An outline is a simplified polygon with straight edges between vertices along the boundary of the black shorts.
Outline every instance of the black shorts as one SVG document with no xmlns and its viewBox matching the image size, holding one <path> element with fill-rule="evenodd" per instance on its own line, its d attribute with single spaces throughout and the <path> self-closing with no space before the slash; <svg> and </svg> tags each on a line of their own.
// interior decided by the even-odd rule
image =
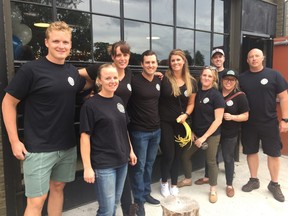
<svg viewBox="0 0 288 216">
<path fill-rule="evenodd" d="M 246 154 L 253 154 L 258 153 L 260 145 L 260 140 L 261 142 L 262 148 L 264 153 L 272 157 L 280 157 L 281 155 L 282 144 L 279 132 L 279 124 L 277 119 L 265 124 L 259 124 L 243 123 L 242 126 L 242 133 L 241 140 L 243 147 L 243 153 Z"/>
</svg>

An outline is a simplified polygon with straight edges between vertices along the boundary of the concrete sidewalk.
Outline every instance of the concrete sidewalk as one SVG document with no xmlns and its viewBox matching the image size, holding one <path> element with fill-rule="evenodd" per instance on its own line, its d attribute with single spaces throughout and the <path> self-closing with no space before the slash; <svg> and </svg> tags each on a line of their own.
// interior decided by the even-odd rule
<svg viewBox="0 0 288 216">
<path fill-rule="evenodd" d="M 260 188 L 249 193 L 242 192 L 241 189 L 242 185 L 248 181 L 250 175 L 246 161 L 246 156 L 241 154 L 240 158 L 240 162 L 236 162 L 235 167 L 235 171 L 236 175 L 234 180 L 235 196 L 232 198 L 227 197 L 225 191 L 226 186 L 225 182 L 224 163 L 219 164 L 220 168 L 218 179 L 218 200 L 215 204 L 211 204 L 208 199 L 209 186 L 207 184 L 199 186 L 194 184 L 192 186 L 180 188 L 179 195 L 187 195 L 198 202 L 200 209 L 200 216 L 270 216 L 284 216 L 288 215 L 288 156 L 281 156 L 281 166 L 279 183 L 281 184 L 281 189 L 285 196 L 286 200 L 284 203 L 279 202 L 275 200 L 270 192 L 268 191 L 267 186 L 270 180 L 270 176 L 267 167 L 266 155 L 259 153 L 260 159 L 260 164 L 258 176 L 260 180 Z M 97 209 L 97 202 L 95 202 L 64 212 L 62 216 L 95 216 Z M 162 207 L 145 204 L 146 216 L 163 216 Z M 152 196 L 160 200 L 160 201 L 164 199 L 160 194 L 160 187 L 159 183 L 154 183 L 152 186 Z M 204 175 L 203 169 L 196 171 L 192 173 L 193 182 Z M 117 216 L 122 216 L 121 208 L 117 207 Z M 178 180 L 183 179 L 181 175 Z"/>
</svg>

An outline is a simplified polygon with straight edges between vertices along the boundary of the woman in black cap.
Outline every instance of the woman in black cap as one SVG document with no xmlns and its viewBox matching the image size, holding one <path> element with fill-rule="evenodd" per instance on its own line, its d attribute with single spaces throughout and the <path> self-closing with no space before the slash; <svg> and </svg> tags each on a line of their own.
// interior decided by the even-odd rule
<svg viewBox="0 0 288 216">
<path fill-rule="evenodd" d="M 233 197 L 235 192 L 232 184 L 233 180 L 234 170 L 234 153 L 238 142 L 238 138 L 240 127 L 240 122 L 247 121 L 249 116 L 249 108 L 247 99 L 245 94 L 239 90 L 238 76 L 237 72 L 233 70 L 229 70 L 223 73 L 221 84 L 222 88 L 222 94 L 224 98 L 226 105 L 224 112 L 224 115 L 221 127 L 221 133 L 220 144 L 221 146 L 225 169 L 226 183 L 226 195 L 229 197 Z"/>
</svg>

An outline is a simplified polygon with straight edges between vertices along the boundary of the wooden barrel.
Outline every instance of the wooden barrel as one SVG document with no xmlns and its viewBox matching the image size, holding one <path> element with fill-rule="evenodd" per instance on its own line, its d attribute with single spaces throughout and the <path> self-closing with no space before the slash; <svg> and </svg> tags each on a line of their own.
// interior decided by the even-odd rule
<svg viewBox="0 0 288 216">
<path fill-rule="evenodd" d="M 199 206 L 198 202 L 194 200 L 190 197 L 188 196 L 184 196 L 181 195 L 177 196 L 169 196 L 162 200 L 161 202 L 161 206 L 163 210 L 163 216 L 199 216 Z"/>
</svg>

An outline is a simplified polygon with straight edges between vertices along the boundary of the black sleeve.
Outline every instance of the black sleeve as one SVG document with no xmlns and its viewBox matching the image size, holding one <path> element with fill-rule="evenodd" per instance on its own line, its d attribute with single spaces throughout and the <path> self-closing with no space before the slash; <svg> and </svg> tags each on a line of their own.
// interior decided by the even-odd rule
<svg viewBox="0 0 288 216">
<path fill-rule="evenodd" d="M 94 64 L 87 67 L 86 66 L 86 70 L 89 76 L 92 80 L 96 80 L 97 74 L 99 67 L 103 64 L 97 63 Z"/>
</svg>

